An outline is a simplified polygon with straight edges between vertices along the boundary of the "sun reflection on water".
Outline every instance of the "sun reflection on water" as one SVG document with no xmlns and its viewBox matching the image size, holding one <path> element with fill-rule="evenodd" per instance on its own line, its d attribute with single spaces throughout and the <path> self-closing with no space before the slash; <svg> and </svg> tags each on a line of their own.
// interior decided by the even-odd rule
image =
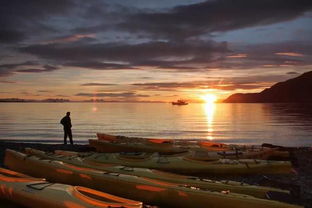
<svg viewBox="0 0 312 208">
<path fill-rule="evenodd" d="M 214 116 L 216 108 L 216 104 L 212 102 L 208 102 L 210 103 L 205 103 L 204 106 L 204 110 L 207 122 L 207 134 L 206 138 L 209 140 L 213 140 L 214 139 L 213 137 L 213 133 L 214 129 L 213 128 Z"/>
</svg>

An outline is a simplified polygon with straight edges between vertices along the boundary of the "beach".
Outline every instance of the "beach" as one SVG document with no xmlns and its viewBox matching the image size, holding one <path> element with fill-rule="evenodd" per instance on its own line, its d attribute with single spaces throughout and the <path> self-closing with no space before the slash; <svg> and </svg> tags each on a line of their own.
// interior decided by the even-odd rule
<svg viewBox="0 0 312 208">
<path fill-rule="evenodd" d="M 25 148 L 30 147 L 28 148 L 33 148 L 44 151 L 48 151 L 61 150 L 75 151 L 79 152 L 94 151 L 94 148 L 91 147 L 87 145 L 82 145 L 78 144 L 72 145 L 56 144 L 36 143 L 30 143 L 26 141 L 15 142 L 11 142 L 6 140 L 1 140 L 0 143 L 0 166 L 3 167 L 3 160 L 5 152 L 6 149 L 10 149 L 18 151 L 24 151 Z"/>
<path fill-rule="evenodd" d="M 289 190 L 292 196 L 274 196 L 274 198 L 285 202 L 297 204 L 305 204 L 305 207 L 310 207 L 311 201 L 311 191 L 312 183 L 311 185 L 312 167 L 312 153 L 311 149 L 307 148 L 290 148 L 289 150 L 291 153 L 291 160 L 294 170 L 296 174 L 290 175 L 266 175 L 236 176 L 225 177 L 217 176 L 201 177 L 216 180 L 230 180 L 247 183 L 253 185 L 258 185 L 267 186 Z M 63 150 L 81 152 L 86 152 L 95 151 L 95 149 L 86 144 L 86 145 L 77 144 L 73 145 L 56 144 L 36 143 L 32 143 L 25 141 L 15 141 L 13 142 L 5 140 L 1 140 L 0 143 L 0 166 L 4 167 L 3 160 L 6 149 L 11 149 L 23 152 L 25 148 L 29 147 L 44 151 L 51 152 L 55 150 Z"/>
</svg>

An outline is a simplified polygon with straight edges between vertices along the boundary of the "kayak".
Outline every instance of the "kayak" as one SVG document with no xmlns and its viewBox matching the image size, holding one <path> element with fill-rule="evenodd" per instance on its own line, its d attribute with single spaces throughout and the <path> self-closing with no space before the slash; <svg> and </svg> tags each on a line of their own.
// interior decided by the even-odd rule
<svg viewBox="0 0 312 208">
<path fill-rule="evenodd" d="M 104 141 L 108 141 L 113 142 L 111 141 L 130 142 L 145 142 L 149 140 L 151 141 L 149 142 L 160 143 L 173 143 L 173 140 L 169 139 L 150 139 L 146 138 L 134 137 L 118 136 L 101 133 L 96 133 L 98 140 Z"/>
<path fill-rule="evenodd" d="M 238 182 L 230 181 L 216 181 L 198 178 L 199 177 L 180 175 L 152 169 L 142 168 L 134 168 L 130 167 L 99 163 L 95 162 L 85 162 L 83 158 L 79 157 L 79 153 L 75 152 L 63 151 L 58 150 L 53 154 L 30 148 L 26 148 L 25 152 L 30 155 L 34 155 L 44 159 L 49 159 L 62 161 L 68 163 L 82 167 L 92 168 L 110 172 L 133 175 L 143 177 L 179 184 L 195 187 L 203 189 L 207 189 L 211 191 L 216 191 L 220 192 L 225 190 L 229 190 L 230 192 L 244 194 L 260 198 L 267 199 L 272 193 L 277 193 L 285 195 L 289 195 L 289 192 L 284 190 L 274 188 L 258 186 L 254 186 L 247 184 Z"/>
<path fill-rule="evenodd" d="M 70 184 L 78 184 L 107 192 L 111 194 L 117 195 L 135 200 L 140 200 L 147 204 L 167 207 L 182 208 L 206 207 L 221 208 L 233 207 L 248 208 L 260 208 L 264 207 L 269 208 L 295 208 L 300 206 L 280 202 L 271 200 L 260 199 L 246 195 L 230 193 L 228 191 L 220 192 L 205 191 L 194 188 L 179 186 L 176 184 L 129 175 L 114 173 L 110 173 L 89 168 L 84 168 L 57 161 L 41 159 L 35 156 L 30 156 L 11 150 L 6 150 L 4 164 L 10 168 L 33 176 L 40 177 L 45 176 L 50 182 L 61 182 L 65 181 Z"/>
<path fill-rule="evenodd" d="M 194 146 L 197 147 L 203 147 L 209 150 L 218 150 L 216 151 L 223 150 L 227 150 L 228 148 L 227 144 L 214 142 L 209 142 L 197 139 L 174 139 L 154 138 L 147 138 L 135 137 L 117 136 L 101 133 L 96 133 L 98 140 L 102 141 L 113 142 L 136 143 L 155 144 L 174 144 L 178 146 L 184 145 L 184 148 L 190 148 Z"/>
<path fill-rule="evenodd" d="M 0 167 L 0 198 L 28 207 L 41 208 L 66 208 L 70 207 L 83 208 L 92 208 L 96 207 L 103 208 L 115 207 L 138 208 L 142 208 L 142 203 L 135 201 L 122 198 L 88 188 L 79 186 L 74 186 L 48 182 L 43 179 L 34 178 L 9 170 Z"/>
<path fill-rule="evenodd" d="M 288 174 L 292 173 L 292 164 L 288 161 L 274 161 L 266 160 L 244 159 L 233 160 L 229 159 L 222 159 L 211 161 L 207 161 L 195 160 L 184 155 L 161 155 L 157 153 L 90 153 L 86 155 L 80 155 L 84 157 L 84 161 L 89 162 L 106 163 L 115 164 L 132 167 L 148 168 L 172 172 L 189 175 L 211 175 L 226 176 L 239 175 L 262 174 Z"/>
<path fill-rule="evenodd" d="M 150 138 L 134 137 L 118 136 L 101 133 L 96 133 L 98 140 L 104 141 L 108 141 L 113 142 L 111 141 L 130 142 L 139 142 L 143 143 L 144 142 L 149 143 L 168 144 L 168 143 L 175 144 L 183 144 L 185 145 L 190 144 L 188 145 L 197 144 L 202 145 L 208 147 L 216 147 L 218 148 L 227 147 L 227 145 L 223 143 L 212 142 L 204 140 L 196 139 L 175 139 L 155 138 Z"/>
<path fill-rule="evenodd" d="M 189 151 L 193 159 L 206 160 L 214 160 L 223 158 L 232 159 L 259 159 L 266 160 L 270 159 L 277 160 L 289 160 L 289 151 L 282 151 L 278 148 L 265 148 L 260 146 L 250 145 L 252 146 L 227 144 L 209 141 L 192 139 L 167 139 L 159 138 L 155 139 L 147 138 L 130 137 L 109 135 L 101 133 L 97 133 L 98 140 L 93 140 L 89 141 L 90 145 L 96 148 L 98 152 L 160 152 L 173 154 L 176 152 Z"/>
<path fill-rule="evenodd" d="M 187 150 L 185 149 L 176 147 L 172 144 L 168 143 L 169 144 L 162 143 L 160 144 L 156 143 L 152 143 L 146 144 L 148 143 L 143 143 L 127 142 L 129 143 L 121 142 L 115 142 L 105 141 L 99 140 L 89 139 L 89 145 L 95 148 L 97 152 L 106 152 L 110 153 L 117 152 L 157 152 L 171 154 L 179 153 L 184 152 Z"/>
<path fill-rule="evenodd" d="M 125 143 L 141 143 L 147 145 L 151 145 L 156 144 L 160 147 L 164 146 L 165 147 L 174 146 L 186 149 L 189 149 L 195 147 L 202 147 L 208 149 L 206 150 L 215 151 L 227 150 L 229 149 L 227 145 L 223 143 L 211 142 L 195 139 L 175 139 L 153 138 L 147 138 L 135 137 L 117 136 L 101 133 L 97 133 L 97 137 L 99 141 L 113 142 L 118 143 L 116 142 Z"/>
<path fill-rule="evenodd" d="M 207 151 L 206 149 L 202 148 L 196 148 L 198 149 L 189 150 L 189 154 L 185 156 L 187 157 L 194 160 L 204 160 L 204 161 L 224 159 L 254 159 L 267 160 L 276 158 L 284 160 L 288 160 L 286 159 L 289 158 L 289 153 L 285 151 L 280 151 L 276 149 L 266 148 L 259 148 L 240 150 L 239 149 L 222 151 Z"/>
</svg>

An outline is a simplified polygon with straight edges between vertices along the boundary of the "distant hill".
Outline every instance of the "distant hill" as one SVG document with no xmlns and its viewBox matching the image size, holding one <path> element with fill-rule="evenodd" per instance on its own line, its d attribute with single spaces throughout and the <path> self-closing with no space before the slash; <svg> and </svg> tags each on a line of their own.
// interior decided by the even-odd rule
<svg viewBox="0 0 312 208">
<path fill-rule="evenodd" d="M 37 100 L 28 99 L 12 98 L 2 98 L 1 97 L 0 102 L 71 102 L 70 100 L 66 99 L 59 98 L 55 99 L 51 99 Z"/>
<path fill-rule="evenodd" d="M 312 102 L 312 71 L 303 74 L 298 77 L 282 82 L 277 83 L 271 87 L 266 89 L 259 93 L 244 93 L 246 94 L 240 93 L 234 94 L 230 96 L 222 102 L 229 103 L 303 103 Z"/>
</svg>

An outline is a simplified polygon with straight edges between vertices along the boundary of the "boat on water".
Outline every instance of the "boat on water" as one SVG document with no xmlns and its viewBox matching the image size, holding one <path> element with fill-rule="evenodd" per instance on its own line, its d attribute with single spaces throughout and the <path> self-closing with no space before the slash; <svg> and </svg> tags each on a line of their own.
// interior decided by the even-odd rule
<svg viewBox="0 0 312 208">
<path fill-rule="evenodd" d="M 188 105 L 188 103 L 184 100 L 179 100 L 172 102 L 172 105 Z"/>
</svg>

